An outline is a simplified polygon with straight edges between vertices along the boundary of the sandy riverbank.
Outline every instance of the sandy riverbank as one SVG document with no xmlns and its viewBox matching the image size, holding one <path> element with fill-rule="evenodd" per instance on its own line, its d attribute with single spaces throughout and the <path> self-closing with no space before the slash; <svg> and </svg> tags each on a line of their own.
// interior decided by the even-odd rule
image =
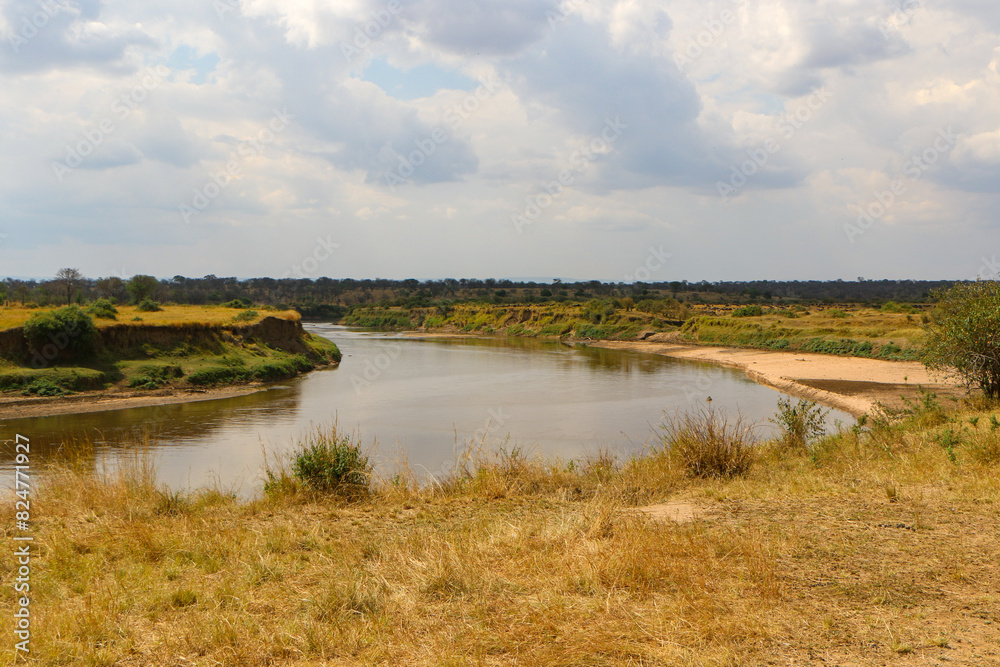
<svg viewBox="0 0 1000 667">
<path fill-rule="evenodd" d="M 594 341 L 587 344 L 594 347 L 629 350 L 694 361 L 701 361 L 743 370 L 752 380 L 787 394 L 816 401 L 858 416 L 869 412 L 877 402 L 896 407 L 902 404 L 899 396 L 916 397 L 921 387 L 934 392 L 941 398 L 965 396 L 965 390 L 947 378 L 930 374 L 921 362 L 898 362 L 797 352 L 767 351 L 740 348 L 682 345 L 675 342 L 655 341 Z"/>
</svg>

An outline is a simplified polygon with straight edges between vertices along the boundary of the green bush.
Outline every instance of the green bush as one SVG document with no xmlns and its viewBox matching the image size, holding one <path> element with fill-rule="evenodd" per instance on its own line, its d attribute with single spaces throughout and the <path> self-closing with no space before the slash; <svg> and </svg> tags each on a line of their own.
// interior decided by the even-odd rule
<svg viewBox="0 0 1000 667">
<path fill-rule="evenodd" d="M 156 389 L 168 383 L 170 380 L 183 377 L 184 373 L 181 367 L 177 365 L 145 365 L 136 369 L 137 375 L 130 380 L 128 384 L 129 388 L 148 389 Z"/>
<path fill-rule="evenodd" d="M 731 425 L 725 416 L 708 409 L 695 414 L 688 413 L 668 420 L 664 427 L 666 431 L 663 442 L 668 454 L 678 458 L 690 477 L 706 477 L 729 478 L 744 475 L 749 469 L 755 458 L 755 438 L 752 425 L 746 425 L 740 417 Z"/>
<path fill-rule="evenodd" d="M 116 320 L 118 312 L 115 306 L 110 300 L 101 298 L 95 301 L 87 308 L 87 312 L 95 318 L 104 319 Z"/>
<path fill-rule="evenodd" d="M 731 313 L 732 317 L 744 317 L 761 316 L 763 313 L 763 308 L 759 305 L 747 305 L 736 309 Z"/>
<path fill-rule="evenodd" d="M 199 386 L 223 384 L 229 384 L 250 379 L 252 374 L 246 368 L 218 366 L 204 369 L 189 374 L 187 379 L 190 384 Z"/>
<path fill-rule="evenodd" d="M 362 495 L 369 492 L 372 468 L 368 457 L 362 452 L 360 445 L 348 437 L 340 436 L 334 428 L 327 431 L 316 430 L 292 457 L 292 475 L 311 490 L 342 495 Z"/>
<path fill-rule="evenodd" d="M 900 304 L 892 301 L 889 301 L 880 308 L 880 311 L 886 313 L 907 313 L 911 314 L 917 312 L 913 306 Z"/>
<path fill-rule="evenodd" d="M 46 378 L 39 378 L 34 380 L 25 386 L 21 393 L 26 396 L 34 395 L 44 397 L 62 396 L 72 392 Z"/>
<path fill-rule="evenodd" d="M 253 321 L 259 317 L 258 311 L 250 309 L 252 310 L 246 310 L 238 314 L 233 318 L 235 322 Z"/>
<path fill-rule="evenodd" d="M 993 398 L 1000 397 L 1000 337 L 996 336 L 1000 328 L 1000 285 L 993 280 L 964 284 L 957 284 L 947 290 L 936 291 L 931 294 L 939 300 L 935 310 L 933 320 L 928 329 L 923 355 L 924 363 L 932 370 L 957 373 L 969 386 L 978 386 L 986 396 Z"/>
<path fill-rule="evenodd" d="M 810 441 L 823 435 L 825 431 L 825 419 L 829 411 L 818 406 L 816 402 L 800 399 L 794 406 L 789 398 L 783 398 L 778 401 L 778 415 L 768 420 L 780 427 L 781 431 L 781 441 L 785 446 L 795 449 L 804 449 Z"/>
<path fill-rule="evenodd" d="M 256 367 L 253 372 L 255 378 L 262 381 L 273 381 L 285 379 L 293 377 L 300 373 L 309 371 L 315 366 L 305 357 L 301 355 L 296 355 L 284 360 L 268 361 Z"/>
<path fill-rule="evenodd" d="M 253 305 L 251 301 L 245 297 L 241 297 L 231 301 L 221 304 L 221 307 L 231 308 L 238 309 L 245 309 L 249 308 Z"/>
<path fill-rule="evenodd" d="M 30 349 L 34 352 L 33 366 L 39 367 L 56 358 L 64 351 L 68 350 L 73 356 L 84 357 L 92 353 L 96 336 L 96 330 L 92 318 L 76 306 L 68 306 L 57 310 L 33 315 L 24 325 L 24 334 Z"/>
<path fill-rule="evenodd" d="M 158 303 L 150 299 L 146 298 L 139 302 L 137 306 L 137 310 L 143 312 L 155 312 L 163 310 Z"/>
<path fill-rule="evenodd" d="M 826 315 L 832 318 L 836 318 L 840 319 L 849 317 L 848 313 L 840 309 L 832 309 L 828 311 L 827 310 Z"/>
</svg>

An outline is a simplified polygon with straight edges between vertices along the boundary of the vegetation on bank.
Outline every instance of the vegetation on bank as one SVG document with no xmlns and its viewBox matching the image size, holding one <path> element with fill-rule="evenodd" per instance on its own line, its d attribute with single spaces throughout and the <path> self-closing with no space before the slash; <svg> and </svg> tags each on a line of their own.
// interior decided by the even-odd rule
<svg viewBox="0 0 1000 667">
<path fill-rule="evenodd" d="M 777 350 L 788 350 L 891 360 L 920 360 L 926 326 L 931 317 L 928 313 L 901 312 L 894 307 L 873 309 L 854 306 L 834 309 L 769 309 L 751 313 L 735 311 L 728 317 L 706 315 L 690 318 L 681 329 L 683 339 L 701 344 Z"/>
<path fill-rule="evenodd" d="M 689 306 L 669 298 L 657 300 L 608 299 L 554 304 L 512 306 L 476 304 L 431 308 L 356 308 L 340 322 L 348 325 L 390 330 L 420 330 L 514 336 L 633 340 L 657 333 L 679 331 L 681 339 L 692 343 L 781 350 L 790 350 L 893 360 L 919 360 L 925 324 L 930 318 L 911 309 L 901 312 L 893 307 L 876 309 L 846 306 L 842 308 L 762 308 L 758 306 L 727 307 Z"/>
<path fill-rule="evenodd" d="M 572 336 L 578 338 L 607 339 L 635 339 L 641 332 L 663 330 L 679 324 L 690 314 L 686 307 L 672 299 L 636 304 L 631 300 L 595 300 L 558 304 L 506 306 L 475 304 L 430 308 L 362 308 L 354 310 L 341 321 L 347 325 L 385 329 L 442 330 L 489 335 L 544 337 Z"/>
<path fill-rule="evenodd" d="M 421 485 L 410 470 L 376 475 L 358 441 L 332 431 L 315 434 L 270 474 L 269 492 L 245 502 L 223 488 L 178 492 L 156 486 L 154 466 L 141 452 L 115 472 L 95 471 L 86 441 L 67 444 L 67 459 L 38 472 L 31 581 L 32 656 L 41 663 L 57 665 L 272 664 L 476 664 L 565 665 L 660 664 L 709 665 L 806 664 L 820 654 L 829 664 L 908 665 L 943 659 L 962 664 L 993 664 L 1000 648 L 996 515 L 1000 494 L 1000 413 L 992 403 L 948 413 L 930 395 L 903 414 L 877 413 L 860 426 L 828 436 L 752 443 L 706 414 L 668 426 L 662 444 L 624 461 L 605 453 L 580 462 L 535 458 L 519 447 L 468 454 L 450 474 Z M 714 460 L 719 451 L 738 452 L 746 462 L 711 475 L 690 460 Z M 1 556 L 6 610 L 14 606 L 15 555 L 9 549 Z M 352 474 L 349 493 L 338 483 L 324 469 Z"/>
<path fill-rule="evenodd" d="M 26 351 L 8 347 L 0 358 L 0 392 L 15 392 L 27 396 L 59 396 L 79 391 L 114 387 L 130 390 L 187 389 L 285 379 L 340 359 L 340 352 L 332 341 L 309 334 L 295 334 L 295 340 L 269 340 L 262 333 L 246 337 L 236 332 L 249 330 L 238 328 L 262 323 L 266 316 L 297 323 L 300 316 L 293 311 L 259 313 L 241 306 L 215 308 L 167 306 L 142 311 L 148 318 L 142 322 L 127 321 L 127 327 L 157 326 L 167 328 L 167 334 L 136 335 L 110 336 L 119 343 L 96 346 L 96 341 L 104 334 L 112 335 L 113 316 L 128 316 L 133 309 L 104 302 L 82 309 L 74 305 L 54 310 L 36 310 L 22 322 Z M 15 318 L 8 309 L 0 309 L 0 317 Z"/>
</svg>

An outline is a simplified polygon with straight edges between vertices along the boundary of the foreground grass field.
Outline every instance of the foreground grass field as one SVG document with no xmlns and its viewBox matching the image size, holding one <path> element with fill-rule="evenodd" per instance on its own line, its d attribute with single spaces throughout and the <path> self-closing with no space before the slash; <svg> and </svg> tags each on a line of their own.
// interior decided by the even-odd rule
<svg viewBox="0 0 1000 667">
<path fill-rule="evenodd" d="M 541 461 L 510 450 L 470 463 L 448 478 L 418 487 L 408 473 L 374 482 L 370 493 L 343 498 L 307 490 L 280 469 L 271 493 L 244 502 L 219 489 L 176 494 L 156 487 L 150 462 L 140 455 L 121 474 L 94 473 L 86 443 L 67 448 L 75 457 L 46 471 L 44 487 L 33 500 L 32 655 L 37 664 L 94 665 L 749 665 L 1000 665 L 1000 424 L 993 409 L 945 413 L 929 400 L 899 421 L 880 420 L 800 447 L 773 441 L 757 446 L 744 473 L 730 478 L 693 478 L 679 448 L 650 451 L 632 460 Z M 2 555 L 4 617 L 14 606 L 12 548 Z"/>
</svg>

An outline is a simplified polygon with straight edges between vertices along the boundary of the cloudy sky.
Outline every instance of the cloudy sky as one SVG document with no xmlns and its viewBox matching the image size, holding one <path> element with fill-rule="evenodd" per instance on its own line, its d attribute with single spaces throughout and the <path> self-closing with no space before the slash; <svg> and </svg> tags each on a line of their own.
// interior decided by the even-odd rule
<svg viewBox="0 0 1000 667">
<path fill-rule="evenodd" d="M 995 271 L 1000 236 L 1000 4 L 993 0 L 179 0 L 2 0 L 0 12 L 0 275 L 47 277 L 70 265 L 92 277 L 133 274 L 340 277 L 553 277 L 611 280 L 966 278 Z"/>
</svg>

